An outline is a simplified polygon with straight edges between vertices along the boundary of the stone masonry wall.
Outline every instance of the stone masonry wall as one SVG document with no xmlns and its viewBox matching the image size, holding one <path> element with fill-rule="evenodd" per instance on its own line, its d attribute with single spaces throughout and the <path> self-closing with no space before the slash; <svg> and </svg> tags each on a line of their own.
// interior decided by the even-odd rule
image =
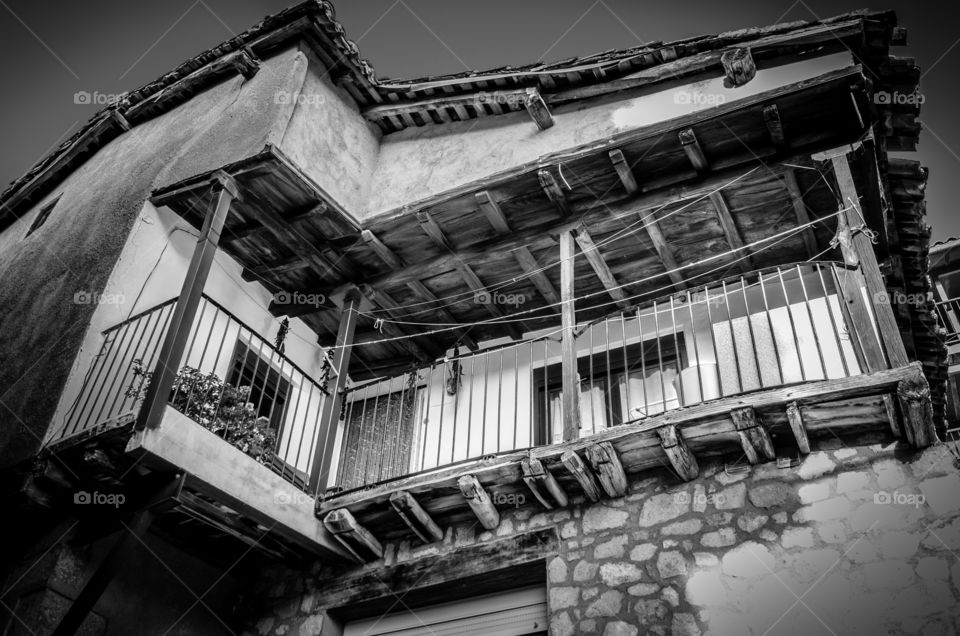
<svg viewBox="0 0 960 636">
<path fill-rule="evenodd" d="M 750 634 L 907 634 L 940 635 L 960 633 L 960 474 L 949 448 L 940 444 L 919 454 L 891 441 L 873 438 L 846 445 L 837 440 L 821 445 L 798 465 L 781 469 L 773 462 L 735 472 L 717 463 L 702 466 L 700 479 L 685 485 L 666 472 L 632 482 L 627 496 L 586 506 L 582 501 L 564 510 L 539 513 L 528 508 L 502 510 L 502 522 L 496 533 L 449 529 L 443 544 L 413 547 L 408 543 L 387 546 L 385 561 L 364 567 L 371 570 L 401 561 L 424 558 L 465 545 L 555 525 L 560 538 L 559 554 L 545 562 L 551 635 L 595 634 L 605 636 L 652 634 L 743 636 Z M 330 579 L 330 571 L 303 579 L 264 580 L 258 595 L 265 608 L 250 622 L 247 634 L 335 634 L 317 582 Z"/>
</svg>

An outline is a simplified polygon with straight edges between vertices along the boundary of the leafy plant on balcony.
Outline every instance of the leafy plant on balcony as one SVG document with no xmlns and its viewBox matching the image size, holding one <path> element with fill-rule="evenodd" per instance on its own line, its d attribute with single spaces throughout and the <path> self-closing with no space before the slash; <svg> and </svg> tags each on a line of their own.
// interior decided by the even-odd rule
<svg viewBox="0 0 960 636">
<path fill-rule="evenodd" d="M 183 366 L 175 377 L 169 400 L 170 405 L 188 417 L 261 463 L 270 464 L 273 459 L 276 442 L 276 432 L 270 428 L 268 418 L 257 416 L 255 406 L 249 399 L 251 388 L 247 386 L 235 387 L 225 382 L 213 372 L 206 373 L 189 366 Z M 144 367 L 142 360 L 136 358 L 133 362 L 133 381 L 125 393 L 136 400 L 142 400 L 149 386 L 152 373 Z"/>
</svg>

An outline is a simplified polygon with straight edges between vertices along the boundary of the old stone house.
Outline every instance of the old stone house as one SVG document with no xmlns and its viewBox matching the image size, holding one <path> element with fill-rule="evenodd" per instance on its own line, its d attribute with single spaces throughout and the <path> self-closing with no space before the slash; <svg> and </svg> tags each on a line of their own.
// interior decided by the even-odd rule
<svg viewBox="0 0 960 636">
<path fill-rule="evenodd" d="M 11 533 L 4 555 L 4 634 L 684 634 L 948 634 L 960 629 L 960 474 L 945 432 L 946 350 L 930 293 L 923 167 L 888 153 L 914 151 L 919 133 L 916 64 L 890 52 L 907 41 L 892 12 L 863 12 L 609 52 L 568 61 L 406 81 L 380 80 L 345 35 L 328 2 L 309 1 L 280 13 L 113 103 L 0 196 L 0 275 L 4 494 Z"/>
</svg>

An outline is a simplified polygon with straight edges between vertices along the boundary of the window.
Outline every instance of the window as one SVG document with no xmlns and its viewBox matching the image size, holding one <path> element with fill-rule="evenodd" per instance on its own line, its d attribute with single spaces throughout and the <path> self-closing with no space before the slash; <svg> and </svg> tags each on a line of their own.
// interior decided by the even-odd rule
<svg viewBox="0 0 960 636">
<path fill-rule="evenodd" d="M 59 196 L 42 207 L 24 237 L 25 238 L 30 236 L 35 231 L 44 224 L 59 201 L 60 197 Z"/>
<path fill-rule="evenodd" d="M 285 414 L 285 408 L 290 397 L 291 383 L 290 378 L 280 373 L 279 365 L 271 358 L 279 358 L 275 354 L 265 358 L 258 349 L 263 347 L 251 347 L 245 342 L 238 340 L 227 377 L 228 383 L 236 387 L 250 386 L 249 402 L 253 404 L 258 418 L 267 418 L 270 428 L 276 431 L 278 441 Z"/>
<path fill-rule="evenodd" d="M 613 345 L 608 350 L 578 358 L 578 373 L 580 384 L 580 408 L 581 436 L 589 435 L 609 427 L 663 412 L 679 406 L 676 384 L 681 364 L 687 357 L 683 341 L 670 336 L 630 344 L 625 347 Z M 561 363 L 534 370 L 534 392 L 537 427 L 535 445 L 562 441 L 562 386 Z"/>
</svg>

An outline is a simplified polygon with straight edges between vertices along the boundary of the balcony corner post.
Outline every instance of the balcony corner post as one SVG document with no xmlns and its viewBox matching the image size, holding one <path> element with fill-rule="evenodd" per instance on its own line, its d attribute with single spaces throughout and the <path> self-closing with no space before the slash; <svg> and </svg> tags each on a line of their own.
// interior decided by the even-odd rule
<svg viewBox="0 0 960 636">
<path fill-rule="evenodd" d="M 357 288 L 349 289 L 344 297 L 334 351 L 331 353 L 332 363 L 330 375 L 331 381 L 328 387 L 329 393 L 324 401 L 320 417 L 314 456 L 311 470 L 308 491 L 319 495 L 331 468 L 333 456 L 333 449 L 342 401 L 342 390 L 345 386 L 354 340 L 361 293 Z"/>
<path fill-rule="evenodd" d="M 134 428 L 139 431 L 159 426 L 167 401 L 178 371 L 179 362 L 186 350 L 190 328 L 194 321 L 219 243 L 223 229 L 233 201 L 240 198 L 236 183 L 229 175 L 219 171 L 210 178 L 210 184 L 217 203 L 205 213 L 203 225 L 192 256 L 161 348 Z"/>
<path fill-rule="evenodd" d="M 565 231 L 560 237 L 562 324 L 562 357 L 561 361 L 562 375 L 563 441 L 578 440 L 580 430 L 579 389 L 575 332 L 576 325 L 575 314 L 575 289 L 574 254 L 575 236 L 573 231 Z"/>
</svg>

